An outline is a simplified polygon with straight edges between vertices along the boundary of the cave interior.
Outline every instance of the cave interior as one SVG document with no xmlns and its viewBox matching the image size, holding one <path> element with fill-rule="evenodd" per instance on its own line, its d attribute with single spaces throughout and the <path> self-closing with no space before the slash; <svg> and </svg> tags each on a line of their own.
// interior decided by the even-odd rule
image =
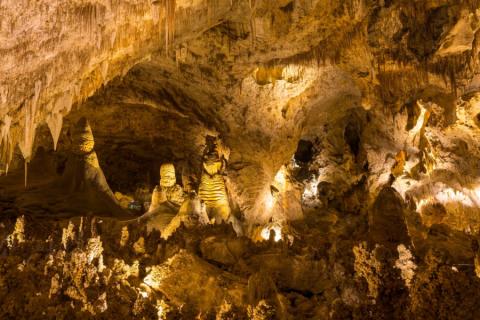
<svg viewBox="0 0 480 320">
<path fill-rule="evenodd" d="M 480 319 L 480 48 L 480 2 L 476 0 L 154 0 L 2 0 L 0 10 L 0 319 L 348 319 Z"/>
</svg>

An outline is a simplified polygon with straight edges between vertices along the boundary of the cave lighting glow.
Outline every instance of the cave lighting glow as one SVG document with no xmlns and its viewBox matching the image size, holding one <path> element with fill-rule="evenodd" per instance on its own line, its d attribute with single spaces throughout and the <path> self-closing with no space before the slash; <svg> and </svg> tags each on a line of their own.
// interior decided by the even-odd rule
<svg viewBox="0 0 480 320">
<path fill-rule="evenodd" d="M 417 102 L 417 105 L 420 107 L 421 111 L 420 115 L 417 120 L 417 122 L 414 128 L 412 128 L 410 132 L 414 135 L 414 136 L 418 134 L 424 126 L 427 115 L 427 110 L 423 105 L 421 102 Z"/>
<path fill-rule="evenodd" d="M 480 186 L 477 186 L 473 191 L 473 192 L 475 195 L 476 199 L 480 199 Z"/>
<path fill-rule="evenodd" d="M 267 212 L 270 212 L 273 208 L 275 203 L 275 199 L 271 193 L 269 192 L 267 192 L 265 196 L 265 201 L 264 199 L 265 204 L 265 208 Z"/>
<path fill-rule="evenodd" d="M 467 206 L 473 207 L 475 205 L 474 204 L 469 196 L 462 191 L 455 190 L 451 188 L 447 188 L 437 193 L 435 197 L 438 201 L 442 203 L 452 202 L 459 202 Z"/>
<path fill-rule="evenodd" d="M 280 170 L 277 173 L 274 178 L 274 185 L 280 192 L 284 192 L 286 189 L 286 182 L 287 184 L 286 177 L 286 167 L 284 166 L 282 166 Z"/>
<path fill-rule="evenodd" d="M 417 204 L 417 211 L 421 212 L 424 207 L 429 204 L 437 202 L 442 204 L 455 203 L 460 203 L 465 206 L 470 207 L 477 207 L 480 202 L 480 187 L 476 187 L 475 189 L 471 190 L 465 188 L 461 190 L 456 190 L 450 187 L 446 187 L 438 192 L 434 195 L 420 200 Z"/>
<path fill-rule="evenodd" d="M 146 286 L 149 287 L 157 287 L 159 284 L 157 280 L 158 279 L 155 279 L 151 273 L 145 277 L 143 281 Z"/>
<path fill-rule="evenodd" d="M 286 170 L 285 166 L 282 166 L 281 168 L 276 174 L 272 185 L 280 192 L 285 192 L 286 190 L 286 182 L 287 184 L 286 175 Z M 276 198 L 272 193 L 270 189 L 269 191 L 267 191 L 264 198 L 265 208 L 266 211 L 269 212 L 272 210 L 276 202 Z"/>
<path fill-rule="evenodd" d="M 163 306 L 161 306 L 161 305 L 157 307 L 157 315 L 158 319 L 164 319 L 165 315 L 165 314 Z"/>
<path fill-rule="evenodd" d="M 281 240 L 282 238 L 282 229 L 280 225 L 276 224 L 274 225 L 270 225 L 263 228 L 261 232 L 261 237 L 265 240 L 269 240 L 270 235 L 270 231 L 273 230 L 275 234 L 274 239 L 275 242 L 277 242 Z"/>
</svg>

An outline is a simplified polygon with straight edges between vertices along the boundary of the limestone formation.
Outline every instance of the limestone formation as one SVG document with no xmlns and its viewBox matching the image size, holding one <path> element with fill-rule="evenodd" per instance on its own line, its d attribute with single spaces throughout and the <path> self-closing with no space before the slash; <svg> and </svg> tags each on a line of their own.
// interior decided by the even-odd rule
<svg viewBox="0 0 480 320">
<path fill-rule="evenodd" d="M 219 154 L 215 140 L 207 137 L 207 145 L 204 152 L 202 167 L 202 172 L 198 194 L 200 199 L 205 203 L 208 216 L 217 222 L 226 221 L 230 218 L 231 211 L 227 193 L 223 174 L 225 169 L 225 160 Z"/>
<path fill-rule="evenodd" d="M 476 320 L 480 312 L 480 5 L 479 0 L 274 0 L 92 0 L 34 1 L 0 0 L 0 319 L 369 319 Z"/>
<path fill-rule="evenodd" d="M 107 182 L 99 163 L 97 155 L 94 149 L 95 145 L 92 130 L 86 118 L 81 118 L 72 129 L 72 148 L 71 153 L 67 161 L 60 185 L 71 196 L 68 201 L 72 201 L 71 205 L 79 204 L 80 207 L 86 207 L 88 211 L 98 214 L 109 215 L 116 215 L 124 218 L 127 214 L 120 207 L 116 199 Z"/>
<path fill-rule="evenodd" d="M 176 183 L 175 167 L 172 163 L 161 164 L 160 171 L 160 182 L 153 191 L 150 207 L 146 213 L 137 220 L 142 224 L 146 223 L 149 230 L 154 229 L 161 231 L 164 238 L 168 238 L 171 234 L 179 225 L 179 221 L 190 215 L 195 215 L 194 211 L 185 212 L 182 208 L 187 208 L 190 200 L 185 201 L 185 195 L 182 187 Z"/>
<path fill-rule="evenodd" d="M 160 168 L 160 184 L 156 186 L 152 194 L 152 198 L 150 208 L 149 210 L 152 211 L 156 209 L 161 204 L 168 201 L 178 206 L 182 205 L 185 199 L 184 196 L 183 188 L 179 185 L 176 182 L 175 168 L 173 164 L 167 163 L 169 164 L 162 164 Z"/>
<path fill-rule="evenodd" d="M 369 220 L 369 235 L 373 244 L 381 244 L 393 249 L 396 250 L 397 246 L 402 244 L 407 246 L 410 245 L 410 241 L 405 219 L 405 217 L 403 201 L 396 191 L 389 187 L 385 187 L 379 194 L 373 205 Z"/>
</svg>

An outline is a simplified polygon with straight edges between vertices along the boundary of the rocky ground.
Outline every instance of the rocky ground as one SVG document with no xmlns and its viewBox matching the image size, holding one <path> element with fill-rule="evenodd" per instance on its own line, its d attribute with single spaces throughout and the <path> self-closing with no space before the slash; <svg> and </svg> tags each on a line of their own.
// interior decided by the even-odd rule
<svg viewBox="0 0 480 320">
<path fill-rule="evenodd" d="M 331 209 L 283 229 L 283 240 L 276 242 L 273 238 L 255 243 L 245 237 L 237 237 L 230 226 L 181 226 L 169 240 L 161 239 L 158 231 L 149 233 L 136 225 L 129 225 L 107 218 L 81 217 L 57 220 L 24 216 L 3 218 L 1 226 L 0 287 L 2 319 L 109 319 L 114 317 L 148 319 L 433 319 L 474 319 L 480 307 L 477 297 L 480 281 L 476 276 L 472 258 L 475 248 L 462 248 L 469 259 L 461 260 L 438 248 L 433 240 L 425 254 L 418 254 L 401 225 L 369 231 L 366 215 L 344 213 Z M 374 207 L 373 215 L 380 215 L 387 209 L 390 217 L 402 212 L 401 201 L 392 189 L 384 189 Z M 430 236 L 444 237 L 435 233 L 431 229 Z M 397 245 L 400 240 L 406 243 Z"/>
</svg>

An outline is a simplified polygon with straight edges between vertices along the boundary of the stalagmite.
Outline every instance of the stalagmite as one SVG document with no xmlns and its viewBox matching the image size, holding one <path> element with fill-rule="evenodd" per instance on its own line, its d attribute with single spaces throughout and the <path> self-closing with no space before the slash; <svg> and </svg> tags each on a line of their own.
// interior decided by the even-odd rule
<svg viewBox="0 0 480 320">
<path fill-rule="evenodd" d="M 85 207 L 89 210 L 98 214 L 110 216 L 111 215 L 121 217 L 129 215 L 119 205 L 112 192 L 100 167 L 97 155 L 94 149 L 94 140 L 92 130 L 86 118 L 81 118 L 74 127 L 72 131 L 72 152 L 67 161 L 66 166 L 60 185 L 65 188 L 65 191 L 71 195 L 71 200 L 79 206 L 79 208 Z"/>
<path fill-rule="evenodd" d="M 153 191 L 150 206 L 145 214 L 137 220 L 141 223 L 146 223 L 149 229 L 156 229 L 163 232 L 163 231 L 179 212 L 181 206 L 185 201 L 185 195 L 182 187 L 176 183 L 176 177 L 174 164 L 166 163 L 160 166 L 160 181 Z"/>
<path fill-rule="evenodd" d="M 206 145 L 203 156 L 202 171 L 198 194 L 200 199 L 204 203 L 208 217 L 217 223 L 223 223 L 221 222 L 231 223 L 236 233 L 240 236 L 243 232 L 241 225 L 237 219 L 232 213 L 223 175 L 225 169 L 226 161 L 221 150 L 223 146 L 220 142 L 217 137 L 207 136 L 206 141 Z"/>
<path fill-rule="evenodd" d="M 25 243 L 25 216 L 21 216 L 16 219 L 16 220 L 13 231 L 12 232 L 6 239 L 7 245 L 9 248 Z"/>
<path fill-rule="evenodd" d="M 217 150 L 216 141 L 207 138 L 207 145 L 205 150 L 202 174 L 199 189 L 199 198 L 206 204 L 207 212 L 210 218 L 214 218 L 217 222 L 226 221 L 229 219 L 231 211 L 230 206 L 228 202 L 228 198 L 222 173 L 225 168 L 225 160 L 220 157 Z"/>
<path fill-rule="evenodd" d="M 169 201 L 178 206 L 180 206 L 184 201 L 184 193 L 182 187 L 176 183 L 176 176 L 175 169 L 174 165 L 170 163 L 166 163 L 161 165 L 160 170 L 160 184 L 155 189 L 152 194 L 151 210 L 155 210 L 159 205 L 167 201 Z"/>
</svg>

